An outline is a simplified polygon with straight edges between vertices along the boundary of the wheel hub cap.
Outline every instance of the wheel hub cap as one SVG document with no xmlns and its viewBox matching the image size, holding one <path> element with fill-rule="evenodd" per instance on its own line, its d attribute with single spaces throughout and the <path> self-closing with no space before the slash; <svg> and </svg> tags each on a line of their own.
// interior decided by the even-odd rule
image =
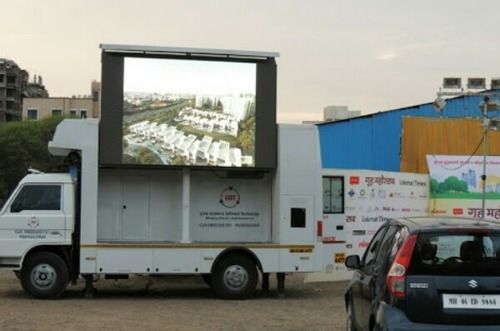
<svg viewBox="0 0 500 331">
<path fill-rule="evenodd" d="M 33 268 L 31 275 L 31 283 L 36 287 L 40 289 L 45 289 L 51 287 L 55 283 L 56 277 L 56 272 L 54 268 L 50 265 L 46 264 L 39 264 Z"/>
<path fill-rule="evenodd" d="M 242 267 L 238 265 L 232 265 L 227 268 L 224 274 L 224 282 L 227 287 L 233 290 L 239 290 L 243 288 L 247 285 L 248 281 L 248 274 L 246 270 Z"/>
</svg>

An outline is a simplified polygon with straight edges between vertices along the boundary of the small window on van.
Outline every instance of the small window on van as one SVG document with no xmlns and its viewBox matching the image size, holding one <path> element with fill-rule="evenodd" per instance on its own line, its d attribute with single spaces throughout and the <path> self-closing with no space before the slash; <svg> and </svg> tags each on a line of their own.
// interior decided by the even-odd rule
<svg viewBox="0 0 500 331">
<path fill-rule="evenodd" d="M 327 213 L 336 214 L 344 214 L 344 176 L 324 176 L 323 179 L 323 212 L 329 214 Z"/>
<path fill-rule="evenodd" d="M 305 228 L 306 226 L 306 209 L 304 208 L 291 208 L 291 227 L 294 228 Z"/>
<path fill-rule="evenodd" d="M 11 205 L 10 210 L 13 214 L 25 210 L 61 210 L 61 187 L 58 185 L 25 185 L 21 190 Z"/>
</svg>

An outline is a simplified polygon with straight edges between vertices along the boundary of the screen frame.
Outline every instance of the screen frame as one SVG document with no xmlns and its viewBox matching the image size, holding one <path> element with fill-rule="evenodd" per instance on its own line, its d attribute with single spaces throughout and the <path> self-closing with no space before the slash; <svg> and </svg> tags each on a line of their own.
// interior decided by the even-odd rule
<svg viewBox="0 0 500 331">
<path fill-rule="evenodd" d="M 99 130 L 99 166 L 105 168 L 176 169 L 182 168 L 199 169 L 259 171 L 276 169 L 277 165 L 277 134 L 276 111 L 276 95 L 277 69 L 274 57 L 259 57 L 230 56 L 230 54 L 219 54 L 215 55 L 192 53 L 165 53 L 145 52 L 141 53 L 103 49 L 101 60 L 102 66 L 101 89 L 101 116 Z M 255 159 L 253 167 L 232 167 L 185 165 L 164 165 L 130 164 L 122 163 L 122 157 L 124 82 L 124 57 L 131 57 L 161 59 L 210 61 L 225 62 L 256 63 L 256 97 Z"/>
</svg>

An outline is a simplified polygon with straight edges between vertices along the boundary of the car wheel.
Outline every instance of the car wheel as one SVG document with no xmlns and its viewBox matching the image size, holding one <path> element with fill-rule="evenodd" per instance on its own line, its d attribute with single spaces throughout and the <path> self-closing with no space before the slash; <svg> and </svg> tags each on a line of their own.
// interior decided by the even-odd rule
<svg viewBox="0 0 500 331">
<path fill-rule="evenodd" d="M 51 299 L 59 297 L 64 292 L 69 280 L 69 273 L 67 265 L 61 257 L 55 254 L 47 252 L 42 252 L 34 255 L 27 260 L 24 265 L 21 272 L 21 280 L 22 286 L 27 293 L 33 297 L 41 299 Z"/>
<path fill-rule="evenodd" d="M 254 262 L 246 256 L 242 255 L 229 255 L 217 264 L 212 279 L 212 284 L 215 291 L 218 296 L 225 299 L 245 299 L 250 297 L 255 292 L 258 278 L 257 268 Z"/>
<path fill-rule="evenodd" d="M 354 323 L 354 318 L 352 306 L 352 302 L 351 299 L 347 306 L 346 328 L 346 331 L 356 331 L 356 329 Z"/>
</svg>

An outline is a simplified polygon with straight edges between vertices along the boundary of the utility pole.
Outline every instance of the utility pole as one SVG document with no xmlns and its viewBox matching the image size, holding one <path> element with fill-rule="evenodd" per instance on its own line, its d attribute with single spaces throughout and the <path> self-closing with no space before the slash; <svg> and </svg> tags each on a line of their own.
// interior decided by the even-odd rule
<svg viewBox="0 0 500 331">
<path fill-rule="evenodd" d="M 486 171 L 486 167 L 488 148 L 487 133 L 489 124 L 489 120 L 487 115 L 489 98 L 488 96 L 484 96 L 483 103 L 483 173 L 481 177 L 482 181 L 482 219 L 484 220 L 486 217 L 486 177 L 487 179 Z"/>
</svg>

